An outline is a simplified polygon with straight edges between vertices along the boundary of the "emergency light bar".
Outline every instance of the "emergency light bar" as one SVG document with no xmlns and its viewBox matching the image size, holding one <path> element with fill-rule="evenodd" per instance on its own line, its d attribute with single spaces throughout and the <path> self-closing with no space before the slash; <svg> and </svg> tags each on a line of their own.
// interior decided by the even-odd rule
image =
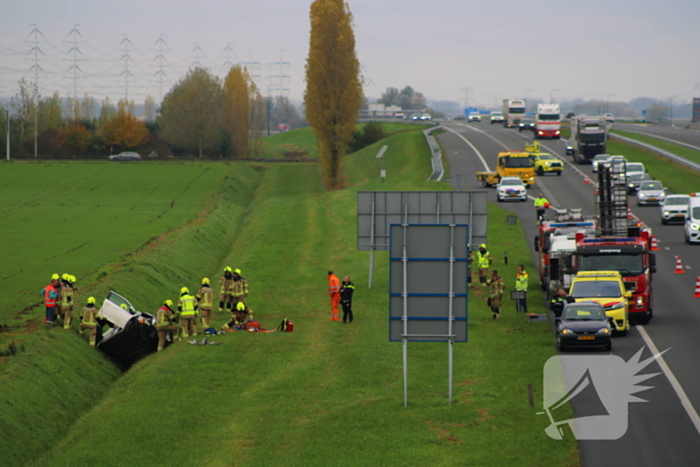
<svg viewBox="0 0 700 467">
<path fill-rule="evenodd" d="M 549 227 L 590 227 L 594 226 L 594 222 L 581 222 L 579 223 L 556 223 L 548 224 Z"/>
<path fill-rule="evenodd" d="M 633 242 L 637 240 L 637 238 L 632 237 L 630 238 L 595 238 L 583 239 L 583 243 L 614 243 Z"/>
</svg>

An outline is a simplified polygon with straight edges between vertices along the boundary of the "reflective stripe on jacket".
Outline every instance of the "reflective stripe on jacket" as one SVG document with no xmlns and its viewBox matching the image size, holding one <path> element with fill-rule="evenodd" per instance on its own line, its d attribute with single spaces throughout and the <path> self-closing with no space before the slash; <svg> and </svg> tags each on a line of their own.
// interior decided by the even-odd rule
<svg viewBox="0 0 700 467">
<path fill-rule="evenodd" d="M 44 303 L 46 307 L 56 307 L 56 300 L 59 295 L 56 291 L 53 285 L 48 285 L 42 290 L 42 294 L 44 297 Z"/>
<path fill-rule="evenodd" d="M 476 254 L 478 267 L 481 268 L 488 268 L 490 265 L 492 260 L 491 257 L 490 253 L 487 251 L 482 255 L 481 251 L 477 251 Z"/>
<path fill-rule="evenodd" d="M 73 291 L 72 287 L 69 286 L 64 284 L 62 288 L 63 288 L 63 290 L 61 294 L 61 303 L 60 301 L 61 306 L 66 307 L 71 306 L 73 303 L 72 299 L 73 297 Z"/>
<path fill-rule="evenodd" d="M 341 283 L 337 276 L 335 274 L 331 274 L 329 277 L 329 294 L 331 295 L 340 293 L 340 289 Z"/>
<path fill-rule="evenodd" d="M 234 280 L 232 284 L 231 291 L 231 295 L 234 297 L 243 297 L 248 295 L 248 284 L 244 277 L 240 277 L 239 281 Z"/>
<path fill-rule="evenodd" d="M 199 290 L 196 296 L 198 307 L 211 307 L 213 302 L 213 290 L 209 287 L 203 287 L 199 289 Z"/>
<path fill-rule="evenodd" d="M 188 294 L 186 294 L 181 296 L 178 302 L 178 306 L 181 310 L 180 315 L 184 317 L 195 316 L 195 298 Z"/>
<path fill-rule="evenodd" d="M 94 307 L 90 307 L 86 306 L 81 310 L 82 324 L 90 326 L 97 326 L 96 317 L 97 313 L 97 309 Z"/>
<path fill-rule="evenodd" d="M 515 290 L 520 291 L 527 291 L 528 287 L 528 281 L 529 277 L 527 272 L 524 271 L 522 274 L 516 274 Z"/>
<path fill-rule="evenodd" d="M 172 311 L 168 307 L 162 306 L 157 310 L 156 321 L 156 327 L 166 326 L 170 324 L 170 319 L 173 315 Z"/>
</svg>

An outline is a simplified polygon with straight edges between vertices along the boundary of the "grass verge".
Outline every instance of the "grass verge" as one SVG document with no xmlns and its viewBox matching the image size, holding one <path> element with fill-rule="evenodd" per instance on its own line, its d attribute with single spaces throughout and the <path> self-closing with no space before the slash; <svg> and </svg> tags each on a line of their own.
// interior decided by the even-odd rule
<svg viewBox="0 0 700 467">
<path fill-rule="evenodd" d="M 677 155 L 688 160 L 695 162 L 700 163 L 700 151 L 659 139 L 654 137 L 632 132 L 627 132 L 615 130 L 612 133 L 652 145 Z"/>
</svg>

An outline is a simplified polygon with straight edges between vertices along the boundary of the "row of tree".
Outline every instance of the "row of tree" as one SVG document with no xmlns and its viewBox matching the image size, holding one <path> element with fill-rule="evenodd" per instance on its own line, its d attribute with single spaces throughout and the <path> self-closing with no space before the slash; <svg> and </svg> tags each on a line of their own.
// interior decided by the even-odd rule
<svg viewBox="0 0 700 467">
<path fill-rule="evenodd" d="M 156 152 L 160 155 L 195 155 L 199 157 L 248 157 L 261 153 L 261 143 L 259 139 L 271 125 L 286 123 L 295 127 L 302 126 L 306 123 L 286 96 L 263 99 L 244 68 L 238 65 L 232 68 L 225 80 L 215 77 L 207 70 L 200 68 L 192 70 L 172 88 L 158 109 L 153 98 L 148 96 L 143 105 L 143 116 L 135 116 L 135 101 L 119 100 L 115 106 L 108 97 L 99 103 L 86 94 L 82 100 L 63 99 L 56 93 L 49 97 L 38 97 L 34 84 L 23 78 L 19 83 L 19 90 L 10 102 L 10 120 L 11 152 L 14 157 L 98 157 L 126 150 L 135 150 L 142 153 Z M 0 147 L 5 148 L 8 113 L 0 112 Z"/>
</svg>

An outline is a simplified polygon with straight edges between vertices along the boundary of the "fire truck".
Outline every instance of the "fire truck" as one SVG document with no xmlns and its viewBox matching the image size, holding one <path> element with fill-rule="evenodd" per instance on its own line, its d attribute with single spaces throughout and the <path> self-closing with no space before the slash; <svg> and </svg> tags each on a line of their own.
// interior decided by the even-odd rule
<svg viewBox="0 0 700 467">
<path fill-rule="evenodd" d="M 597 198 L 598 222 L 593 226 L 586 223 L 558 226 L 556 222 L 544 222 L 540 227 L 540 234 L 536 239 L 540 254 L 540 274 L 551 295 L 557 286 L 567 287 L 577 271 L 619 271 L 623 277 L 626 289 L 633 294 L 628 304 L 630 320 L 639 324 L 647 324 L 653 316 L 653 296 L 652 279 L 656 269 L 656 258 L 653 252 L 651 231 L 629 219 L 629 214 L 625 181 L 626 164 L 623 160 L 603 163 L 599 168 Z M 573 228 L 580 229 L 574 232 L 573 243 L 570 237 Z M 569 234 L 564 240 L 563 234 Z"/>
</svg>

